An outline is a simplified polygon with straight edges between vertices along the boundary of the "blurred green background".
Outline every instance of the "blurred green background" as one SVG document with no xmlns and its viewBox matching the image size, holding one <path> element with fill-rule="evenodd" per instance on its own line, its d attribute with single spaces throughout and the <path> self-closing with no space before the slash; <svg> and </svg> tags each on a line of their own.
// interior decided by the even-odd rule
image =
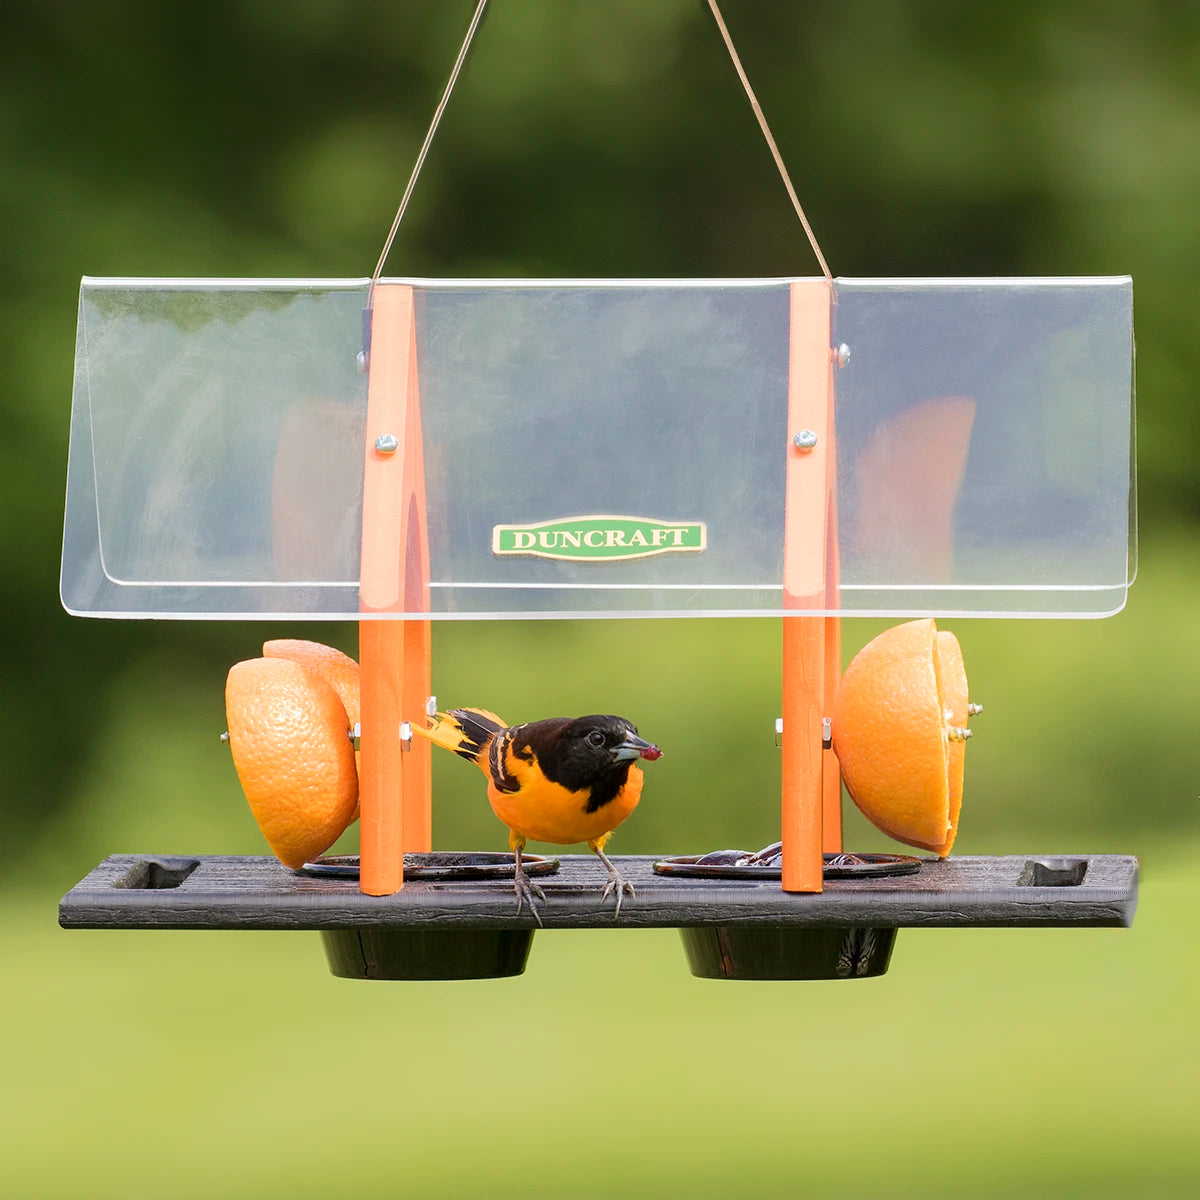
<svg viewBox="0 0 1200 1200">
<path fill-rule="evenodd" d="M 1143 858 L 1142 908 L 1131 931 L 906 931 L 886 978 L 854 984 L 718 984 L 689 978 L 674 933 L 541 934 L 524 979 L 460 984 L 352 984 L 327 975 L 315 935 L 62 933 L 57 898 L 108 852 L 262 853 L 219 733 L 225 670 L 268 636 L 316 636 L 354 652 L 354 628 L 74 621 L 60 610 L 56 588 L 79 275 L 348 276 L 369 274 L 473 5 L 467 0 L 219 0 L 202 7 L 152 0 L 0 2 L 0 350 L 9 381 L 0 399 L 5 770 L 0 1160 L 11 1196 L 650 1195 L 1193 1196 L 1200 1186 L 1195 1124 L 1200 1056 L 1198 744 L 1200 440 L 1196 411 L 1200 181 L 1200 6 L 1178 2 L 724 0 L 724 12 L 834 273 L 845 275 L 1134 275 L 1138 334 L 1141 575 L 1126 611 L 1107 622 L 957 622 L 975 697 L 988 704 L 969 752 L 961 853 L 1124 851 Z M 494 0 L 388 264 L 392 275 L 729 276 L 812 274 L 814 264 L 705 6 L 695 0 Z M 561 711 L 626 712 L 669 750 L 615 850 L 687 853 L 776 837 L 778 623 L 765 621 L 440 626 L 435 633 L 436 691 L 521 718 Z M 452 760 L 437 765 L 436 844 L 501 849 L 505 840 L 474 775 Z M 846 840 L 858 849 L 889 848 L 853 811 Z M 847 655 L 882 626 L 848 622 Z M 522 665 L 480 679 L 481 660 Z"/>
</svg>

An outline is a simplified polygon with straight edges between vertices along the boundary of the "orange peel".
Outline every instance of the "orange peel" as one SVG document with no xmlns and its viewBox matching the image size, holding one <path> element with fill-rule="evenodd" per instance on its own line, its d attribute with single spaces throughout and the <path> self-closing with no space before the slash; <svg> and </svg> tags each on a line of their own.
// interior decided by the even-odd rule
<svg viewBox="0 0 1200 1200">
<path fill-rule="evenodd" d="M 890 628 L 867 644 L 851 661 L 839 685 L 832 714 L 831 737 L 847 790 L 857 806 L 874 825 L 896 840 L 947 857 L 955 841 L 961 809 L 968 720 L 971 712 L 961 650 L 953 633 L 938 631 L 933 619 L 921 619 Z"/>
<path fill-rule="evenodd" d="M 354 659 L 334 647 L 303 639 L 274 639 L 263 642 L 262 651 L 264 657 L 290 660 L 317 674 L 336 691 L 345 708 L 350 728 L 360 722 L 360 666 Z"/>
<path fill-rule="evenodd" d="M 336 691 L 320 675 L 288 659 L 265 657 L 236 663 L 228 673 L 225 695 L 229 746 L 240 782 L 256 821 L 273 853 L 287 866 L 295 868 L 329 848 L 351 822 L 357 808 L 358 778 L 346 710 Z"/>
<path fill-rule="evenodd" d="M 334 647 L 304 639 L 274 639 L 264 642 L 262 648 L 264 657 L 290 660 L 317 674 L 336 691 L 347 713 L 348 729 L 352 731 L 361 722 L 361 707 L 360 666 L 357 661 Z M 360 817 L 357 803 L 350 823 Z M 355 751 L 356 768 L 360 761 L 359 751 Z"/>
</svg>

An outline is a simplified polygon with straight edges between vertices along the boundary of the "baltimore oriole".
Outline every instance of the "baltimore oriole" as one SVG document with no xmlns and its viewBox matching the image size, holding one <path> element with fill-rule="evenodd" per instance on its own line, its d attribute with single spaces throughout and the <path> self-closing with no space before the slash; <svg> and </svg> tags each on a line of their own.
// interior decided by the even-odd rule
<svg viewBox="0 0 1200 1200">
<path fill-rule="evenodd" d="M 412 731 L 477 764 L 488 779 L 487 795 L 495 813 L 509 829 L 509 844 L 515 855 L 515 885 L 518 914 L 526 901 L 540 925 L 534 898 L 545 900 L 544 892 L 523 871 L 521 856 L 528 840 L 567 845 L 583 841 L 601 859 L 609 874 L 601 900 L 615 893 L 617 915 L 624 895 L 634 896 L 634 889 L 603 852 L 609 836 L 638 805 L 644 776 L 634 759 L 659 759 L 662 750 L 638 736 L 635 726 L 621 717 L 605 715 L 549 719 L 513 726 L 483 709 L 465 708 L 437 714 L 429 728 L 414 726 Z"/>
</svg>

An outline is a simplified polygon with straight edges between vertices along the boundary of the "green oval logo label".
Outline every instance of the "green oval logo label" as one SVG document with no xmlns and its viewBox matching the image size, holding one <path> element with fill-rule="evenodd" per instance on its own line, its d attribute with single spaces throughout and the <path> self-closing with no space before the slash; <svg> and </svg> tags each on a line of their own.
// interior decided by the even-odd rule
<svg viewBox="0 0 1200 1200">
<path fill-rule="evenodd" d="M 589 515 L 522 525 L 496 525 L 493 529 L 492 549 L 495 555 L 521 555 L 589 562 L 610 562 L 674 552 L 703 552 L 706 548 L 706 525 L 702 522 L 673 522 L 629 516 Z"/>
</svg>

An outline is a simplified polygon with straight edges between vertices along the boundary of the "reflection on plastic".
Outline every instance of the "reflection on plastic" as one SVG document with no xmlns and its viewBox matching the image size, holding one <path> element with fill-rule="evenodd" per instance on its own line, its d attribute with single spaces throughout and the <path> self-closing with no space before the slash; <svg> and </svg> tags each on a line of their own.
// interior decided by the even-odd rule
<svg viewBox="0 0 1200 1200">
<path fill-rule="evenodd" d="M 858 482 L 859 492 L 849 554 L 870 564 L 880 579 L 918 579 L 931 584 L 949 584 L 953 578 L 955 512 L 964 473 L 976 405 L 970 398 L 950 397 L 921 401 L 882 422 L 868 438 L 859 458 Z"/>
<path fill-rule="evenodd" d="M 329 447 L 339 444 L 361 445 L 365 424 L 362 413 L 341 405 L 317 400 L 300 402 L 286 411 L 280 428 L 272 481 L 271 504 L 274 577 L 281 580 L 316 579 L 327 569 L 336 577 L 353 578 L 357 572 L 361 528 L 362 470 L 358 461 L 329 454 Z"/>
</svg>

